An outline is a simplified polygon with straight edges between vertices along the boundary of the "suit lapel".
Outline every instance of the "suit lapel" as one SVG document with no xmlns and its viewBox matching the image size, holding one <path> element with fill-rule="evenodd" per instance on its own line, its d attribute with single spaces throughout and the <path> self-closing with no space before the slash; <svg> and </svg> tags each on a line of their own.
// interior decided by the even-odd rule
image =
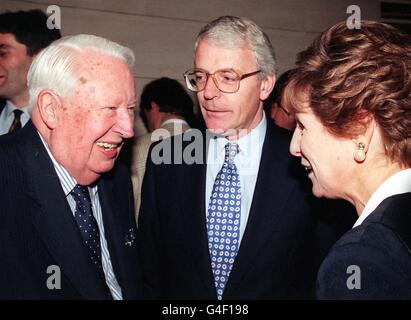
<svg viewBox="0 0 411 320">
<path fill-rule="evenodd" d="M 20 137 L 23 137 L 22 150 L 24 165 L 27 170 L 29 185 L 29 195 L 40 207 L 33 216 L 33 222 L 42 240 L 57 264 L 65 275 L 66 275 L 83 298 L 88 299 L 104 299 L 104 289 L 95 268 L 91 263 L 88 251 L 83 241 L 71 211 L 52 163 L 33 125 L 30 121 L 23 129 L 26 133 Z"/>
<path fill-rule="evenodd" d="M 208 249 L 208 243 L 206 227 L 205 198 L 206 176 L 206 158 L 207 160 L 206 148 L 208 144 L 208 140 L 206 138 L 203 147 L 203 160 L 201 164 L 184 165 L 180 166 L 179 181 L 180 198 L 179 201 L 182 205 L 183 209 L 185 232 L 187 235 L 187 241 L 191 247 L 191 257 L 196 265 L 210 299 L 216 299 L 216 294 L 214 286 L 214 280 L 211 268 L 211 262 Z M 184 177 L 190 177 L 190 179 L 184 179 Z"/>
<path fill-rule="evenodd" d="M 271 124 L 267 121 L 267 129 L 252 203 L 246 228 L 236 260 L 225 290 L 225 295 L 230 292 L 230 287 L 240 282 L 245 275 L 252 267 L 256 258 L 273 232 L 278 231 L 280 241 L 283 233 L 282 229 L 287 227 L 286 221 L 287 217 L 283 214 L 287 199 L 291 191 L 289 187 L 284 187 L 284 178 L 286 178 L 290 158 L 286 152 L 285 155 L 277 154 L 279 142 L 284 145 L 285 141 L 278 141 L 278 136 Z M 191 254 L 206 287 L 210 299 L 216 299 L 216 295 L 208 247 L 206 224 L 205 202 L 206 174 L 207 167 L 205 163 L 207 158 L 207 151 L 203 149 L 204 159 L 203 164 L 182 165 L 178 177 L 178 187 L 181 192 L 179 201 L 182 205 L 187 239 L 191 246 Z M 205 138 L 207 147 L 209 140 Z M 184 177 L 191 177 L 185 180 Z M 269 194 L 269 201 L 266 200 Z"/>
<path fill-rule="evenodd" d="M 115 188 L 111 180 L 101 179 L 98 185 L 99 191 L 99 196 L 102 212 L 106 239 L 114 272 L 122 290 L 123 298 L 132 298 L 137 296 L 137 279 L 132 276 L 136 274 L 136 263 L 130 257 L 127 250 L 135 250 L 135 244 L 133 240 L 130 246 L 125 247 L 128 240 L 128 236 L 134 236 L 136 229 L 133 216 L 129 219 L 129 212 L 133 212 L 131 208 L 131 203 L 120 204 L 118 200 L 124 198 L 123 190 L 120 185 Z M 136 255 L 134 256 L 137 260 Z"/>
<path fill-rule="evenodd" d="M 289 157 L 278 154 L 278 145 L 277 136 L 271 123 L 268 120 L 266 134 L 261 156 L 260 165 L 257 178 L 251 207 L 247 224 L 233 268 L 226 287 L 225 294 L 229 291 L 231 286 L 240 282 L 245 274 L 250 270 L 259 254 L 272 233 L 286 227 L 284 223 L 285 216 L 283 212 L 290 190 L 285 186 L 283 177 L 287 175 Z M 271 249 L 275 251 L 275 246 Z"/>
</svg>

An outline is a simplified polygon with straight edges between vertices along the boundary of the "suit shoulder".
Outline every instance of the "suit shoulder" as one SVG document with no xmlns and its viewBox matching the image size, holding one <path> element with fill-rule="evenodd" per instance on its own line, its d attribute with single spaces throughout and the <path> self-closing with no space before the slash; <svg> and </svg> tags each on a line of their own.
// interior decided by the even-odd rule
<svg viewBox="0 0 411 320">
<path fill-rule="evenodd" d="M 411 254 L 404 247 L 393 232 L 380 223 L 372 223 L 365 226 L 356 227 L 345 234 L 334 246 L 320 267 L 317 280 L 317 297 L 321 299 L 341 299 L 362 298 L 366 299 L 381 298 L 394 298 L 411 297 Z M 352 289 L 348 284 L 349 276 L 357 273 L 362 285 L 361 290 Z"/>
<path fill-rule="evenodd" d="M 389 253 L 396 249 L 402 248 L 404 251 L 410 251 L 401 240 L 393 229 L 389 226 L 385 224 L 380 221 L 375 221 L 370 223 L 365 224 L 365 223 L 350 230 L 335 244 L 335 248 L 354 245 L 367 246 L 371 246 L 383 249 Z M 395 246 L 400 248 L 394 248 Z"/>
<path fill-rule="evenodd" d="M 136 138 L 135 139 L 132 145 L 132 155 L 133 153 L 132 160 L 133 158 L 132 165 L 134 167 L 140 167 L 145 164 L 147 157 L 149 149 L 152 143 L 150 134 L 147 134 Z"/>
</svg>

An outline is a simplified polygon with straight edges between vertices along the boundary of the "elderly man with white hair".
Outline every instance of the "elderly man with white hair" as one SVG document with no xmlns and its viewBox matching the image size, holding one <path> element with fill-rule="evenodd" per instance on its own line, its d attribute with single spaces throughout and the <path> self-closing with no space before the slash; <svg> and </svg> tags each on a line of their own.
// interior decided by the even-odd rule
<svg viewBox="0 0 411 320">
<path fill-rule="evenodd" d="M 2 260 L 0 270 L 0 299 L 135 299 L 140 297 L 139 274 L 134 240 L 135 226 L 131 180 L 127 169 L 115 163 L 125 139 L 133 137 L 134 108 L 136 103 L 134 79 L 132 68 L 134 56 L 130 49 L 103 38 L 90 35 L 77 35 L 60 39 L 39 54 L 33 62 L 28 74 L 30 102 L 33 106 L 32 119 L 25 127 L 14 135 L 7 135 L 0 140 L 0 255 Z"/>
</svg>

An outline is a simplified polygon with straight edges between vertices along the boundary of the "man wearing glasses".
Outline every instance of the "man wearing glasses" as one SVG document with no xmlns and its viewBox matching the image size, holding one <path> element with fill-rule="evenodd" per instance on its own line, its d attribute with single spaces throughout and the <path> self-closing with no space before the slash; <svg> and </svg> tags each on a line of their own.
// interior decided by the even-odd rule
<svg viewBox="0 0 411 320">
<path fill-rule="evenodd" d="M 273 48 L 267 36 L 255 23 L 247 19 L 225 16 L 217 19 L 204 26 L 197 37 L 195 48 L 195 67 L 184 74 L 188 89 L 196 92 L 209 135 L 204 133 L 204 161 L 193 163 L 154 164 L 153 157 L 149 158 L 143 187 L 137 243 L 143 266 L 146 297 L 157 299 L 270 299 L 308 298 L 314 278 L 312 257 L 313 247 L 313 224 L 306 195 L 293 175 L 288 147 L 290 137 L 283 131 L 268 121 L 263 111 L 263 102 L 269 95 L 275 83 L 276 65 Z M 188 144 L 183 135 L 171 139 L 175 146 Z M 176 148 L 172 153 L 175 157 Z"/>
<path fill-rule="evenodd" d="M 293 114 L 292 114 L 282 106 L 282 93 L 283 89 L 287 83 L 288 78 L 293 70 L 291 69 L 282 74 L 276 81 L 274 88 L 269 97 L 264 103 L 264 107 L 272 121 L 278 126 L 291 131 L 295 129 L 296 124 L 295 119 Z"/>
</svg>

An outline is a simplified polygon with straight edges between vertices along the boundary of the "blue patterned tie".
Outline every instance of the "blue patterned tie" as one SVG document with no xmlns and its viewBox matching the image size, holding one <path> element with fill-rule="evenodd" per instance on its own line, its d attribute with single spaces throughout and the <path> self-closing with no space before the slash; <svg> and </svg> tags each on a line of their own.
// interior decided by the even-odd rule
<svg viewBox="0 0 411 320">
<path fill-rule="evenodd" d="M 90 197 L 89 192 L 87 187 L 83 186 L 77 184 L 71 192 L 71 194 L 76 203 L 75 214 L 75 219 L 77 223 L 84 241 L 90 251 L 90 255 L 91 259 L 98 269 L 101 270 L 101 257 L 100 238 L 99 229 L 96 221 L 93 215 Z"/>
<path fill-rule="evenodd" d="M 239 176 L 236 165 L 233 161 L 239 150 L 237 143 L 227 143 L 225 146 L 225 159 L 222 167 L 216 177 L 213 188 L 208 208 L 207 220 L 208 244 L 218 300 L 222 300 L 224 289 L 230 274 L 238 250 L 239 244 L 241 201 L 241 189 Z"/>
</svg>

